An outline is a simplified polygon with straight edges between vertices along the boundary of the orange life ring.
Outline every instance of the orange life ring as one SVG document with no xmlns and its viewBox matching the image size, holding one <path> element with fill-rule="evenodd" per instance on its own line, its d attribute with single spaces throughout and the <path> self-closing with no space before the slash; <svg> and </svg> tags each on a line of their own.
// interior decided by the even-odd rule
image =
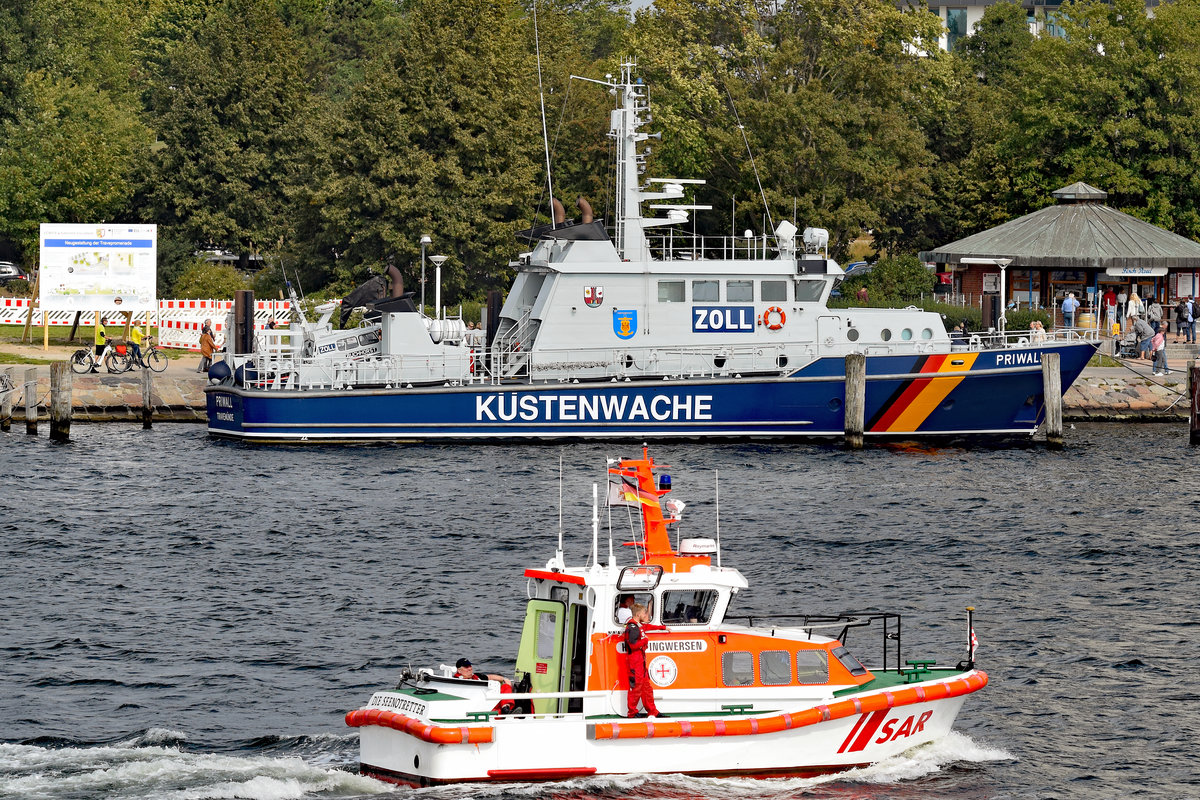
<svg viewBox="0 0 1200 800">
<path fill-rule="evenodd" d="M 775 331 L 782 329 L 786 321 L 786 314 L 779 306 L 771 306 L 763 313 L 761 323 L 770 330 Z M 771 319 L 772 314 L 778 314 L 778 322 L 772 322 Z"/>
</svg>

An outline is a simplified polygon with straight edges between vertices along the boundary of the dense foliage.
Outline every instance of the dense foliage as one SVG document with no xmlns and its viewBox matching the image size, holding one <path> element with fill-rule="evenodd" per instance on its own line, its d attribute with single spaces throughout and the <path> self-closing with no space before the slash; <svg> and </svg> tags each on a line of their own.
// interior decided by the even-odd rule
<svg viewBox="0 0 1200 800">
<path fill-rule="evenodd" d="M 160 225 L 160 292 L 183 291 L 217 278 L 191 267 L 197 250 L 227 250 L 263 267 L 252 284 L 274 296 L 283 285 L 282 265 L 310 291 L 345 292 L 396 259 L 410 289 L 419 282 L 422 234 L 434 239 L 426 253 L 443 253 L 446 302 L 476 301 L 508 283 L 517 230 L 546 219 L 549 204 L 539 113 L 538 43 L 556 195 L 569 207 L 586 196 L 600 216 L 611 216 L 608 93 L 571 75 L 601 78 L 631 55 L 651 89 L 657 131 L 648 174 L 707 178 L 693 199 L 715 208 L 695 219 L 699 232 L 721 234 L 790 220 L 828 228 L 835 258 L 866 231 L 888 255 L 870 277 L 874 300 L 905 300 L 929 291 L 930 276 L 904 254 L 941 244 L 1048 204 L 1052 189 L 1081 179 L 1109 191 L 1111 205 L 1187 236 L 1200 237 L 1200 0 L 1177 0 L 1146 14 L 1142 0 L 1078 0 L 1057 16 L 1066 37 L 1033 37 L 1018 3 L 997 2 L 953 54 L 925 48 L 939 35 L 939 19 L 925 11 L 881 0 L 662 0 L 631 15 L 623 0 L 554 0 L 535 6 L 514 0 L 28 0 L 0 5 L 0 238 L 15 241 L 28 265 L 36 265 L 37 225 L 47 221 L 147 221 Z"/>
</svg>

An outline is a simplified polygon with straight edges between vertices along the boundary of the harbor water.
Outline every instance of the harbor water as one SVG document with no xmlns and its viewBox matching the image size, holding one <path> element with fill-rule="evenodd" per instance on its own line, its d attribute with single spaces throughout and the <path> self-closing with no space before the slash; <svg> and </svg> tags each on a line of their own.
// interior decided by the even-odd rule
<svg viewBox="0 0 1200 800">
<path fill-rule="evenodd" d="M 636 451 L 618 444 L 260 448 L 210 441 L 200 425 L 75 425 L 69 446 L 15 433 L 0 435 L 0 676 L 0 798 L 67 800 L 98 798 L 354 798 L 378 795 L 437 798 L 1083 798 L 1200 796 L 1197 587 L 1200 583 L 1199 453 L 1188 448 L 1182 425 L 1079 425 L 1060 453 L 1030 443 L 953 447 L 890 445 L 852 453 L 835 445 L 662 443 L 651 454 L 672 467 L 676 498 L 685 501 L 684 534 L 713 537 L 718 515 L 723 564 L 740 568 L 751 583 L 731 614 L 818 613 L 878 609 L 904 614 L 904 658 L 933 657 L 951 666 L 966 655 L 965 606 L 975 606 L 979 664 L 992 682 L 967 700 L 952 737 L 867 769 L 813 780 L 723 780 L 635 774 L 540 785 L 462 786 L 412 791 L 357 776 L 357 735 L 342 718 L 409 666 L 435 666 L 467 655 L 485 671 L 511 673 L 525 600 L 523 570 L 552 556 L 561 518 L 568 561 L 585 561 L 590 544 L 592 483 L 604 481 L 605 458 Z M 866 662 L 878 663 L 878 642 L 852 632 L 848 645 Z M 619 559 L 630 560 L 623 527 L 615 540 Z"/>
</svg>

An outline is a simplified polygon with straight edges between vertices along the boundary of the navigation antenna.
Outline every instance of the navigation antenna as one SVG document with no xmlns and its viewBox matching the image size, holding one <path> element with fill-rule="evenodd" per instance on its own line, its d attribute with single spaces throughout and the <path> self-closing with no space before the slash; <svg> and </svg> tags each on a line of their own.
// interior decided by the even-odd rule
<svg viewBox="0 0 1200 800">
<path fill-rule="evenodd" d="M 549 192 L 548 211 L 552 229 L 556 227 L 554 208 L 554 197 L 552 180 L 550 154 L 546 118 L 541 60 L 540 55 L 540 43 L 537 20 L 537 4 L 536 1 L 533 5 L 533 18 L 539 89 L 539 97 L 541 112 L 541 122 L 543 131 L 544 149 L 546 164 L 547 187 Z"/>
<path fill-rule="evenodd" d="M 719 470 L 714 470 L 715 490 L 716 527 L 717 563 L 719 569 L 721 566 L 720 527 L 719 492 Z"/>
<path fill-rule="evenodd" d="M 755 159 L 752 150 L 745 132 L 745 126 L 741 123 L 739 115 L 731 93 L 726 83 L 725 88 L 739 131 L 741 134 L 750 159 L 755 178 L 770 226 L 770 230 L 774 230 L 773 218 L 770 209 L 758 172 Z"/>
<path fill-rule="evenodd" d="M 559 503 L 558 526 L 558 535 L 557 558 L 560 564 L 563 564 L 563 528 L 562 521 L 563 499 L 563 456 L 560 449 L 559 472 Z"/>
</svg>

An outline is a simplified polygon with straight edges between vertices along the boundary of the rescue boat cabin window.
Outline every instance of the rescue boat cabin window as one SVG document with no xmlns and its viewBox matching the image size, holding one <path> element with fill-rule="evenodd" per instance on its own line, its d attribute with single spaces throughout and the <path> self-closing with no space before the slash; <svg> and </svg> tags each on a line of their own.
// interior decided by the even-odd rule
<svg viewBox="0 0 1200 800">
<path fill-rule="evenodd" d="M 693 302 L 717 302 L 720 300 L 719 293 L 719 281 L 713 280 L 698 280 L 692 282 L 692 298 Z"/>
<path fill-rule="evenodd" d="M 746 651 L 730 651 L 722 653 L 722 678 L 725 686 L 749 686 L 754 684 L 754 660 L 752 654 Z"/>
<path fill-rule="evenodd" d="M 618 592 L 629 592 L 650 591 L 657 587 L 663 573 L 662 565 L 638 565 L 623 568 L 618 578 L 617 587 Z"/>
<path fill-rule="evenodd" d="M 546 661 L 554 658 L 558 641 L 557 614 L 552 612 L 546 612 L 539 615 L 536 627 L 536 657 L 541 660 Z"/>
<path fill-rule="evenodd" d="M 767 302 L 784 302 L 788 301 L 787 288 L 788 281 L 778 280 L 763 280 L 760 287 L 762 301 Z"/>
<path fill-rule="evenodd" d="M 618 624 L 625 624 L 619 617 L 618 619 L 619 612 L 623 605 L 626 599 L 632 597 L 635 603 L 646 606 L 652 619 L 655 611 L 653 594 L 647 592 L 643 593 L 625 593 L 617 595 L 613 611 L 613 621 Z"/>
<path fill-rule="evenodd" d="M 826 285 L 826 281 L 806 280 L 800 280 L 796 282 L 796 302 L 819 302 L 825 290 Z"/>
<path fill-rule="evenodd" d="M 838 659 L 852 676 L 859 676 L 867 673 L 867 669 L 844 647 L 837 647 L 832 652 L 833 656 Z"/>
<path fill-rule="evenodd" d="M 791 652 L 784 650 L 779 651 L 763 651 L 759 656 L 759 671 L 761 683 L 765 685 L 787 685 L 792 682 L 791 663 Z"/>
<path fill-rule="evenodd" d="M 813 649 L 796 651 L 796 674 L 797 682 L 801 684 L 828 684 L 829 674 L 827 652 L 823 649 Z"/>
<path fill-rule="evenodd" d="M 713 590 L 675 590 L 662 592 L 662 625 L 709 624 L 718 599 L 718 592 Z"/>
<path fill-rule="evenodd" d="M 658 301 L 662 303 L 671 302 L 684 302 L 685 298 L 685 286 L 684 281 L 658 281 Z"/>
<path fill-rule="evenodd" d="M 754 298 L 754 283 L 750 280 L 730 280 L 726 282 L 727 302 L 753 302 Z"/>
</svg>

